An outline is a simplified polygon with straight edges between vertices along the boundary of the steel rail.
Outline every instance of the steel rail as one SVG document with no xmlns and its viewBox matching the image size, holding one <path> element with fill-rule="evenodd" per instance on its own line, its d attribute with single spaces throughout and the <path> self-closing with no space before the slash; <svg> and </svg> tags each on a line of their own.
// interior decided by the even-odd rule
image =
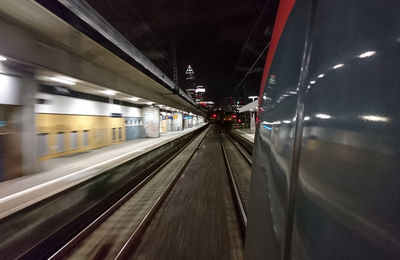
<svg viewBox="0 0 400 260">
<path fill-rule="evenodd" d="M 175 177 L 173 178 L 153 205 L 150 210 L 142 220 L 138 226 L 125 243 L 115 258 L 116 259 L 128 259 L 129 253 L 133 251 L 139 243 L 140 239 L 144 233 L 146 229 L 151 222 L 160 207 L 178 180 L 200 145 L 201 145 L 210 128 L 209 126 L 205 131 L 205 134 L 200 138 L 202 138 L 196 147 L 192 152 L 184 164 L 179 170 Z M 185 146 L 186 147 L 195 140 L 192 141 Z M 202 134 L 201 132 L 199 136 Z"/>
<path fill-rule="evenodd" d="M 252 166 L 252 159 L 250 155 L 246 152 L 244 147 L 238 142 L 235 140 L 228 134 L 228 139 L 230 139 L 230 140 L 238 150 L 244 158 L 249 165 Z"/>
<path fill-rule="evenodd" d="M 221 133 L 220 132 L 219 137 L 219 138 L 223 154 L 228 176 L 229 181 L 232 193 L 236 206 L 238 216 L 240 220 L 241 233 L 244 239 L 245 235 L 247 226 L 247 217 L 243 203 L 240 195 L 239 190 L 234 177 L 230 161 L 227 155 L 227 154 L 222 137 Z"/>
</svg>

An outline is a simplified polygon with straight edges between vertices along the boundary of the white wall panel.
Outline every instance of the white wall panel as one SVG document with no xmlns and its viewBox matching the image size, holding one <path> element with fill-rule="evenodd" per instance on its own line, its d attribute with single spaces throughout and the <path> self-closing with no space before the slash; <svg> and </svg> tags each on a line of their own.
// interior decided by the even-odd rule
<svg viewBox="0 0 400 260">
<path fill-rule="evenodd" d="M 0 74 L 0 104 L 15 105 L 19 105 L 21 104 L 20 100 L 21 84 L 21 80 L 18 78 L 2 74 Z"/>
<path fill-rule="evenodd" d="M 116 104 L 112 104 L 101 102 L 77 98 L 63 96 L 44 93 L 38 93 L 36 97 L 39 99 L 43 99 L 45 100 L 44 104 L 36 104 L 35 109 L 35 113 L 65 114 L 78 115 L 88 115 L 105 116 L 109 116 L 113 113 L 121 113 L 123 117 L 142 117 L 142 112 L 140 108 L 124 106 Z"/>
</svg>

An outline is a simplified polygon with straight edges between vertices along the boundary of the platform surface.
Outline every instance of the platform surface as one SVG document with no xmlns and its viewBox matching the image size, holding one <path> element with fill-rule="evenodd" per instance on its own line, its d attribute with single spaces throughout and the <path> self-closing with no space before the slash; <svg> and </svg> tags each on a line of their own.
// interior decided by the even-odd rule
<svg viewBox="0 0 400 260">
<path fill-rule="evenodd" d="M 245 138 L 253 143 L 254 143 L 255 133 L 250 131 L 250 129 L 245 128 L 243 129 L 234 129 L 233 131 L 241 136 Z"/>
</svg>

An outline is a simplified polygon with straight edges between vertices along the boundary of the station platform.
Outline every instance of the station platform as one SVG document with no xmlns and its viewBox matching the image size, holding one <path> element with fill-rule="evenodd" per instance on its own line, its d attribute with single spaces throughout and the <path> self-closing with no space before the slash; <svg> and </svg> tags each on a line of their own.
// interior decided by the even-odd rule
<svg viewBox="0 0 400 260">
<path fill-rule="evenodd" d="M 255 133 L 250 130 L 251 129 L 245 128 L 243 129 L 234 129 L 233 131 L 246 139 L 253 143 L 254 143 Z"/>
<path fill-rule="evenodd" d="M 55 194 L 80 183 L 118 165 L 150 151 L 195 130 L 205 125 L 200 123 L 200 125 L 180 131 L 161 134 L 160 138 L 151 138 L 137 139 L 89 151 L 83 154 L 71 155 L 48 160 L 43 162 L 43 171 L 39 173 L 10 180 L 0 183 L 0 218 L 4 217 L 45 198 Z"/>
</svg>

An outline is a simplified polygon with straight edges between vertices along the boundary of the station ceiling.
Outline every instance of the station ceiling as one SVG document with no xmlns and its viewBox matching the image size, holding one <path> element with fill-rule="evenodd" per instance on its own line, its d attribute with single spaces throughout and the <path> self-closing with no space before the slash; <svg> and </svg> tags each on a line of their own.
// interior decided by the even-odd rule
<svg viewBox="0 0 400 260">
<path fill-rule="evenodd" d="M 139 70 L 129 64 L 102 46 L 54 15 L 34 1 L 16 0 L 0 2 L 0 16 L 4 19 L 0 19 L 0 37 L 2 41 L 0 48 L 0 53 L 14 61 L 26 64 L 35 68 L 35 75 L 42 80 L 47 77 L 60 76 L 67 76 L 75 81 L 77 90 L 96 93 L 106 89 L 116 90 L 121 98 L 138 97 L 140 101 L 132 103 L 149 102 L 160 104 L 192 113 L 201 114 L 199 110 L 179 96 L 175 95 L 168 89 Z"/>
</svg>

